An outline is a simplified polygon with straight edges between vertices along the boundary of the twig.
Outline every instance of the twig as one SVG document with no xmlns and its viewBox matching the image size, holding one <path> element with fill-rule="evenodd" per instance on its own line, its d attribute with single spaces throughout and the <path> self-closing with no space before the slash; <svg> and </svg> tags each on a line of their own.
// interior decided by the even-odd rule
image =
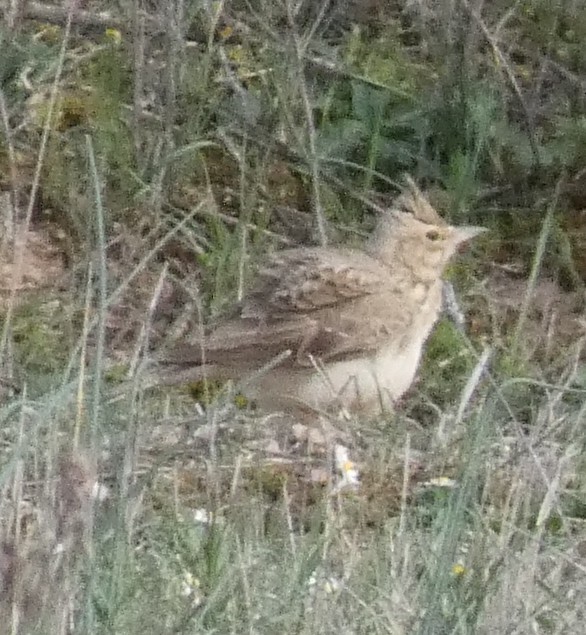
<svg viewBox="0 0 586 635">
<path fill-rule="evenodd" d="M 76 10 L 73 14 L 66 4 L 62 7 L 45 5 L 37 2 L 27 2 L 23 11 L 23 18 L 35 20 L 63 26 L 67 24 L 71 12 L 71 24 L 87 29 L 97 29 L 104 30 L 108 28 L 113 28 L 130 35 L 134 25 L 120 16 L 114 16 L 108 12 L 97 13 L 86 11 Z M 150 32 L 164 32 L 164 26 L 160 21 L 151 15 L 144 13 L 145 24 Z"/>
</svg>

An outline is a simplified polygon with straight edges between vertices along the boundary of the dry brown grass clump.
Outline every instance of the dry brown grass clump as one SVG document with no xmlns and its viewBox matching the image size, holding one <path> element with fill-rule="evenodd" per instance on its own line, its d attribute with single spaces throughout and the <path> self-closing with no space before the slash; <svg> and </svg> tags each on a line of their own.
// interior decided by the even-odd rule
<svg viewBox="0 0 586 635">
<path fill-rule="evenodd" d="M 72 602 L 75 597 L 80 565 L 88 553 L 88 541 L 92 526 L 92 504 L 96 483 L 95 468 L 91 460 L 79 452 L 66 452 L 59 458 L 55 479 L 49 479 L 39 488 L 28 484 L 5 493 L 1 523 L 0 566 L 0 618 L 3 625 L 11 625 L 10 633 L 47 632 L 58 634 L 70 632 Z M 26 492 L 26 499 L 15 494 L 20 490 Z"/>
</svg>

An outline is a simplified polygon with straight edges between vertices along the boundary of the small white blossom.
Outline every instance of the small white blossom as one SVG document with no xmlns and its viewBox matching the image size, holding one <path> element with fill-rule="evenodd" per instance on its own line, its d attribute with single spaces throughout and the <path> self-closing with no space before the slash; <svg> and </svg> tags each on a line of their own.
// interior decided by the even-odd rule
<svg viewBox="0 0 586 635">
<path fill-rule="evenodd" d="M 338 481 L 333 490 L 333 494 L 347 488 L 357 489 L 360 484 L 359 472 L 354 462 L 349 457 L 349 451 L 345 446 L 338 444 L 335 447 L 334 452 L 336 468 L 341 475 L 341 477 Z"/>
</svg>

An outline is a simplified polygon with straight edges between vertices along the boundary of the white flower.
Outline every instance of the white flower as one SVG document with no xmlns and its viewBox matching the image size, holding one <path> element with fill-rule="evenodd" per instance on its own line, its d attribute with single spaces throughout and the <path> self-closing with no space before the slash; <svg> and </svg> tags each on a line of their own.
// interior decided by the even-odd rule
<svg viewBox="0 0 586 635">
<path fill-rule="evenodd" d="M 357 489 L 360 484 L 359 472 L 354 462 L 350 460 L 348 448 L 340 444 L 335 445 L 334 453 L 336 468 L 341 475 L 341 477 L 333 489 L 333 493 L 336 493 L 346 488 Z"/>
</svg>

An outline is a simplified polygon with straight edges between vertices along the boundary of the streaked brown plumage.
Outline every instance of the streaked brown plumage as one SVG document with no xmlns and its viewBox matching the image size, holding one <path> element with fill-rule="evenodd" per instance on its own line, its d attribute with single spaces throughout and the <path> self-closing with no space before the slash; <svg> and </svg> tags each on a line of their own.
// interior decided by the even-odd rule
<svg viewBox="0 0 586 635">
<path fill-rule="evenodd" d="M 260 407 L 270 410 L 290 410 L 299 406 L 322 409 L 339 406 L 371 412 L 390 405 L 408 389 L 415 376 L 424 344 L 440 314 L 444 268 L 461 244 L 482 231 L 479 227 L 452 227 L 442 220 L 411 179 L 392 209 L 381 218 L 372 238 L 362 250 L 340 247 L 304 247 L 276 252 L 260 270 L 254 286 L 231 314 L 218 323 L 207 328 L 205 335 L 180 344 L 158 357 L 158 384 L 178 383 L 203 377 L 244 380 L 287 350 L 291 353 L 283 362 L 257 378 L 250 392 Z"/>
</svg>

